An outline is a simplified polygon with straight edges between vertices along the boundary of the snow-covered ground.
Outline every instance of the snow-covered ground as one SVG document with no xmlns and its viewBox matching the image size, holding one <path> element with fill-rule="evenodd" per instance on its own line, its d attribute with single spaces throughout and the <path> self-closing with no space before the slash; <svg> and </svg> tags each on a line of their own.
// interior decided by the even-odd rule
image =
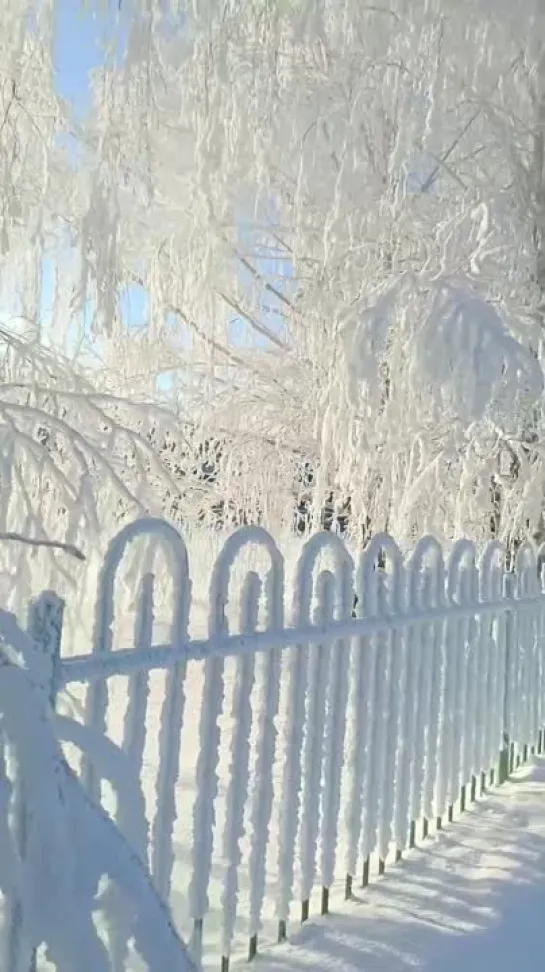
<svg viewBox="0 0 545 972">
<path fill-rule="evenodd" d="M 543 967 L 545 951 L 545 762 L 540 761 L 519 772 L 514 780 L 465 813 L 436 840 L 415 851 L 365 891 L 356 891 L 354 902 L 344 906 L 341 895 L 332 901 L 332 916 L 310 922 L 285 946 L 274 948 L 260 964 L 260 972 L 349 972 L 353 969 L 368 972 L 405 972 L 410 968 L 428 972 L 532 972 Z"/>
</svg>

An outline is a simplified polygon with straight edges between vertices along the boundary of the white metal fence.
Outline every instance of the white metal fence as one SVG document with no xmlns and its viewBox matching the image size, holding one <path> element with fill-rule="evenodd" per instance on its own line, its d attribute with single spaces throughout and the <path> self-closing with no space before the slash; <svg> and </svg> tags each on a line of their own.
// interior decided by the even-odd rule
<svg viewBox="0 0 545 972">
<path fill-rule="evenodd" d="M 425 536 L 406 559 L 389 536 L 376 536 L 355 565 L 344 542 L 330 533 L 312 537 L 301 552 L 287 614 L 283 558 L 271 536 L 259 528 L 243 528 L 228 539 L 214 567 L 208 596 L 209 637 L 190 641 L 187 634 L 191 595 L 190 570 L 183 538 L 165 521 L 140 520 L 121 531 L 111 545 L 102 570 L 92 651 L 87 655 L 52 659 L 52 693 L 78 682 L 88 684 L 84 722 L 99 734 L 106 732 L 109 682 L 114 676 L 127 676 L 128 703 L 124 719 L 123 746 L 135 775 L 143 772 L 150 674 L 158 668 L 166 671 L 161 707 L 154 813 L 148 845 L 136 848 L 148 857 L 153 878 L 162 897 L 170 898 L 176 859 L 176 802 L 183 724 L 194 713 L 188 665 L 196 661 L 202 669 L 190 837 L 184 891 L 194 956 L 202 961 L 212 882 L 220 882 L 214 918 L 224 972 L 242 934 L 253 958 L 268 914 L 281 941 L 293 920 L 305 920 L 314 906 L 327 914 L 331 887 L 340 879 L 347 893 L 430 834 L 507 771 L 506 760 L 520 761 L 543 742 L 545 670 L 545 605 L 536 552 L 529 545 L 519 550 L 512 573 L 506 572 L 502 547 L 492 542 L 478 559 L 472 543 L 457 542 L 447 560 L 435 539 Z M 130 650 L 113 650 L 114 578 L 128 544 L 144 533 L 160 540 L 168 553 L 174 584 L 172 631 L 167 645 L 153 644 L 154 575 L 144 572 L 138 592 L 136 642 Z M 265 576 L 249 571 L 240 594 L 240 631 L 230 632 L 228 613 L 231 568 L 246 545 L 261 545 L 270 560 Z M 93 796 L 101 798 L 99 770 L 88 758 L 81 771 Z M 124 968 L 125 943 L 113 944 L 115 972 Z M 118 811 L 119 826 L 130 832 L 130 820 Z M 231 721 L 224 729 L 227 704 Z"/>
</svg>

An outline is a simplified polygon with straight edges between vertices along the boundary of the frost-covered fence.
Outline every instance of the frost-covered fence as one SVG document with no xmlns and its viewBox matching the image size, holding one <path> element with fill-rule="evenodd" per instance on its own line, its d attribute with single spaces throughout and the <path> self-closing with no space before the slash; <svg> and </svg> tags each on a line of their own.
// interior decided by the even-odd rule
<svg viewBox="0 0 545 972">
<path fill-rule="evenodd" d="M 124 529 L 112 543 L 102 570 L 92 653 L 60 659 L 54 671 L 55 692 L 76 682 L 88 684 L 84 722 L 98 735 L 106 731 L 110 678 L 127 676 L 128 702 L 124 719 L 123 746 L 135 776 L 143 773 L 152 671 L 164 669 L 153 817 L 148 845 L 134 848 L 148 859 L 158 892 L 169 899 L 184 826 L 187 832 L 181 889 L 194 956 L 201 961 L 208 926 L 214 924 L 224 972 L 243 935 L 252 958 L 273 916 L 277 939 L 285 939 L 291 919 L 305 920 L 313 908 L 328 912 L 330 890 L 339 879 L 349 897 L 355 882 L 362 884 L 451 817 L 504 772 L 507 760 L 524 759 L 532 747 L 541 748 L 544 719 L 545 597 L 538 574 L 538 555 L 529 545 L 519 551 L 512 574 L 506 574 L 503 548 L 493 542 L 479 556 L 470 542 L 457 542 L 447 559 L 433 537 L 422 538 L 406 558 L 389 536 L 376 536 L 355 564 L 344 542 L 330 533 L 316 535 L 304 546 L 290 591 L 285 583 L 283 557 L 272 537 L 260 528 L 243 528 L 228 539 L 212 571 L 208 596 L 208 638 L 189 640 L 188 623 L 192 594 L 188 558 L 182 537 L 166 522 L 144 519 Z M 113 635 L 115 576 L 128 544 L 145 533 L 163 545 L 169 558 L 174 590 L 171 633 L 167 644 L 154 644 L 154 574 L 147 564 L 139 587 L 134 648 L 114 650 Z M 179 780 L 182 734 L 195 706 L 190 666 L 201 668 L 199 719 L 191 745 L 196 756 L 191 781 Z M 232 567 L 247 546 L 262 548 L 269 562 L 263 574 L 250 569 L 240 591 L 231 591 Z M 115 971 L 124 969 L 127 929 L 120 925 L 109 932 Z M 85 783 L 94 797 L 101 798 L 100 773 L 90 758 L 81 766 Z M 130 839 L 132 819 L 126 809 L 117 819 Z M 229 609 L 232 601 L 239 606 L 238 631 Z"/>
</svg>

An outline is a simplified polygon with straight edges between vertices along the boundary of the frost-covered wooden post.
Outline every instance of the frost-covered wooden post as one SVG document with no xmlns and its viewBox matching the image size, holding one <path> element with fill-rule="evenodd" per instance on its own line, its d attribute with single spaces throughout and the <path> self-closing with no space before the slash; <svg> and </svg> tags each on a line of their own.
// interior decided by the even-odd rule
<svg viewBox="0 0 545 972">
<path fill-rule="evenodd" d="M 27 631 L 35 644 L 38 653 L 33 678 L 41 684 L 42 691 L 54 709 L 57 689 L 64 608 L 64 601 L 52 591 L 45 591 L 30 603 L 28 616 Z M 28 953 L 28 945 L 23 938 L 24 918 L 20 901 L 12 901 L 7 924 L 8 930 L 8 941 L 9 969 L 13 972 L 35 972 L 36 964 L 36 955 Z M 26 802 L 24 781 L 19 778 L 16 782 L 15 838 L 18 844 L 21 858 L 25 858 L 29 820 L 35 809 Z"/>
</svg>

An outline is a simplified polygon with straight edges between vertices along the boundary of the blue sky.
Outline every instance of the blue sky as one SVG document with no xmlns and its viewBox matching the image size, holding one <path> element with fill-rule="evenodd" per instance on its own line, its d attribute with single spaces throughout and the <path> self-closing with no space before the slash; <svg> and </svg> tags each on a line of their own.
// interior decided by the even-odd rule
<svg viewBox="0 0 545 972">
<path fill-rule="evenodd" d="M 56 26 L 56 39 L 55 58 L 57 70 L 57 81 L 60 92 L 69 99 L 86 106 L 88 102 L 88 72 L 100 62 L 100 51 L 97 37 L 92 29 L 92 22 L 88 16 L 83 17 L 73 0 L 59 0 L 59 16 Z"/>
<path fill-rule="evenodd" d="M 57 70 L 57 81 L 60 93 L 71 100 L 79 112 L 84 112 L 90 105 L 89 89 L 89 72 L 100 65 L 102 56 L 101 37 L 112 23 L 112 17 L 105 14 L 92 16 L 86 12 L 82 12 L 80 4 L 72 0 L 58 0 L 58 17 L 56 27 L 56 47 L 55 54 Z M 112 11 L 116 11 L 117 3 L 112 3 Z"/>
</svg>

